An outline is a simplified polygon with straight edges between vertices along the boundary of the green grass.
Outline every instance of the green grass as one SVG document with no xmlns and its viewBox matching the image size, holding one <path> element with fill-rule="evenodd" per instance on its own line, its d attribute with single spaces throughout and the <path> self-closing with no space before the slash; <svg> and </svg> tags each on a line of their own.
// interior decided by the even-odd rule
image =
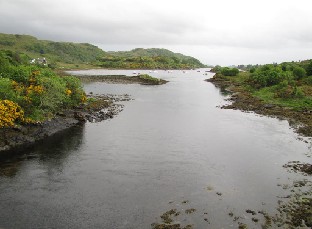
<svg viewBox="0 0 312 229">
<path fill-rule="evenodd" d="M 157 82 L 157 84 L 160 80 L 160 79 L 153 77 L 147 74 L 143 74 L 138 76 L 140 77 L 138 78 L 143 79 L 148 81 Z"/>
<path fill-rule="evenodd" d="M 232 82 L 233 84 L 238 85 L 244 90 L 249 92 L 255 97 L 261 99 L 264 103 L 269 104 L 277 105 L 300 111 L 305 109 L 312 110 L 312 85 L 304 84 L 300 86 L 297 86 L 298 90 L 304 92 L 299 96 L 293 96 L 289 98 L 283 98 L 278 94 L 284 89 L 280 85 L 276 85 L 268 87 L 256 88 L 253 87 L 250 80 L 250 72 L 241 72 L 236 76 L 228 76 L 218 75 L 221 77 Z"/>
<path fill-rule="evenodd" d="M 228 80 L 229 80 L 236 83 L 243 85 L 245 85 L 248 79 L 249 79 L 249 74 L 250 76 L 249 72 L 238 72 L 240 73 L 236 76 L 222 76 L 224 77 Z"/>
<path fill-rule="evenodd" d="M 0 33 L 0 50 L 8 50 L 19 53 L 24 53 L 29 59 L 41 58 L 45 57 L 52 68 L 79 69 L 88 69 L 96 66 L 104 68 L 119 69 L 181 69 L 205 67 L 200 61 L 192 57 L 183 55 L 178 53 L 174 53 L 165 49 L 144 49 L 140 48 L 129 51 L 115 52 L 106 52 L 96 46 L 86 43 L 60 42 L 56 42 L 45 40 L 40 40 L 32 36 L 27 35 L 9 34 Z"/>
<path fill-rule="evenodd" d="M 252 94 L 254 96 L 264 101 L 265 103 L 279 105 L 284 107 L 288 107 L 295 110 L 312 109 L 312 97 L 308 96 L 304 96 L 301 98 L 280 98 L 276 96 L 276 91 L 278 90 L 275 85 L 271 87 L 266 87 L 258 90 L 254 90 Z"/>
<path fill-rule="evenodd" d="M 97 60 L 101 56 L 105 55 L 105 52 L 99 48 L 93 45 L 85 43 L 60 42 L 56 42 L 44 40 L 39 40 L 32 36 L 26 35 L 22 35 L 6 34 L 0 33 L 0 50 L 9 50 L 14 52 L 23 53 L 32 58 L 41 58 L 45 57 L 49 63 L 56 64 L 57 67 L 65 67 L 68 65 L 74 65 L 70 67 L 83 64 L 89 65 Z"/>
</svg>

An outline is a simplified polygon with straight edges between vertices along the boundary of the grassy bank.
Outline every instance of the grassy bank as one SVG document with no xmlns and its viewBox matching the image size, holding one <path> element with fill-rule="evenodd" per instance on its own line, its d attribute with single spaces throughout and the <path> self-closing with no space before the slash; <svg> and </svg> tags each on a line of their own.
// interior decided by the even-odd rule
<svg viewBox="0 0 312 229">
<path fill-rule="evenodd" d="M 224 74 L 221 67 L 213 70 L 217 72 L 213 78 L 206 81 L 211 82 L 222 89 L 227 90 L 232 92 L 231 97 L 232 104 L 223 106 L 224 109 L 236 109 L 254 112 L 262 115 L 273 116 L 282 119 L 287 119 L 290 125 L 296 129 L 301 134 L 305 136 L 312 136 L 312 93 L 312 85 L 311 81 L 312 77 L 312 61 L 284 63 L 277 65 L 266 65 L 256 68 L 252 68 L 245 72 L 238 72 L 232 75 Z M 290 190 L 289 195 L 283 197 L 278 201 L 277 214 L 270 215 L 262 211 L 257 212 L 265 217 L 265 223 L 262 228 L 312 228 L 312 198 L 311 200 L 312 189 L 311 182 L 306 177 L 312 176 L 312 166 L 309 154 L 307 156 L 307 162 L 291 161 L 283 166 L 290 172 L 300 173 L 304 175 L 304 179 L 294 180 L 292 184 L 278 184 L 278 186 L 283 186 L 283 190 Z"/>
<path fill-rule="evenodd" d="M 53 117 L 57 112 L 74 107 L 85 101 L 86 97 L 79 79 L 69 76 L 60 77 L 48 67 L 41 64 L 30 64 L 15 53 L 10 51 L 0 51 L 0 128 L 14 126 L 18 124 L 36 123 Z"/>
<path fill-rule="evenodd" d="M 153 48 L 149 49 L 138 48 L 130 51 L 106 52 L 94 45 L 86 43 L 60 42 L 45 40 L 41 40 L 29 35 L 9 34 L 0 33 L 0 50 L 9 50 L 15 53 L 23 53 L 28 61 L 41 62 L 44 58 L 50 68 L 69 69 L 84 69 L 97 68 L 120 69 L 185 69 L 205 67 L 200 61 L 192 57 L 177 53 L 164 49 Z"/>
<path fill-rule="evenodd" d="M 291 125 L 297 128 L 298 132 L 306 136 L 312 136 L 312 61 L 305 61 L 301 62 L 294 62 L 271 65 L 264 65 L 231 75 L 224 74 L 223 68 L 212 69 L 217 73 L 210 81 L 219 86 L 236 93 L 232 96 L 233 104 L 224 107 L 224 108 L 237 109 L 248 111 L 253 111 L 260 114 L 267 115 L 289 120 Z"/>
</svg>

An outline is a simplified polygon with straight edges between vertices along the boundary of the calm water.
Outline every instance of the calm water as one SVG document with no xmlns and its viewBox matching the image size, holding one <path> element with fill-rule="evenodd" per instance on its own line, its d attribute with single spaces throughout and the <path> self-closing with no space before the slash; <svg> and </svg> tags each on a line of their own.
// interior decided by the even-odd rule
<svg viewBox="0 0 312 229">
<path fill-rule="evenodd" d="M 152 223 L 161 222 L 160 215 L 171 209 L 176 209 L 182 213 L 173 219 L 183 225 L 191 224 L 196 228 L 237 228 L 237 223 L 228 215 L 229 211 L 241 217 L 238 221 L 248 224 L 253 228 L 261 228 L 261 222 L 255 224 L 251 220 L 252 215 L 245 213 L 246 209 L 263 210 L 273 213 L 277 205 L 278 197 L 288 192 L 276 184 L 290 183 L 294 180 L 301 178 L 299 174 L 289 174 L 281 165 L 293 160 L 307 160 L 305 153 L 310 152 L 309 145 L 299 140 L 289 127 L 287 122 L 232 110 L 224 110 L 217 107 L 224 103 L 225 96 L 211 84 L 204 81 L 213 74 L 204 75 L 204 69 L 199 72 L 194 70 L 186 73 L 179 71 L 168 72 L 162 71 L 147 73 L 171 81 L 163 86 L 117 85 L 101 83 L 93 83 L 85 85 L 86 91 L 95 93 L 130 94 L 134 100 L 124 103 L 124 110 L 114 119 L 98 123 L 87 123 L 81 127 L 74 127 L 24 151 L 21 156 L 5 160 L 0 165 L 0 228 L 151 228 Z M 132 75 L 132 71 L 112 71 L 95 70 L 81 72 L 81 74 L 125 74 Z M 197 210 L 192 214 L 185 214 L 185 210 L 192 208 Z"/>
</svg>

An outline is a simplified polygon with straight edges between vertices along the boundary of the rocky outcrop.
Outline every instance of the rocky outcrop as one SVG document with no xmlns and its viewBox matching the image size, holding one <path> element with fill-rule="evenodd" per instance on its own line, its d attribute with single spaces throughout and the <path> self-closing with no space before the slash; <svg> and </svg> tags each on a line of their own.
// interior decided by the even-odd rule
<svg viewBox="0 0 312 229">
<path fill-rule="evenodd" d="M 123 105 L 114 102 L 125 101 L 131 100 L 128 95 L 123 95 L 119 96 L 113 95 L 100 95 L 96 96 L 93 96 L 93 101 L 70 110 L 60 112 L 53 118 L 40 123 L 30 124 L 8 128 L 0 128 L 0 153 L 32 144 L 40 140 L 42 140 L 56 133 L 76 125 L 82 125 L 86 122 L 99 122 L 107 119 L 111 119 L 121 111 L 122 111 Z"/>
<path fill-rule="evenodd" d="M 151 85 L 159 85 L 166 84 L 168 81 L 161 79 L 157 80 L 153 80 L 157 78 L 146 79 L 142 78 L 138 75 L 134 76 L 116 75 L 92 75 L 94 76 L 86 75 L 75 75 L 75 77 L 79 78 L 81 81 L 86 82 L 102 82 L 114 84 L 132 84 Z"/>
</svg>

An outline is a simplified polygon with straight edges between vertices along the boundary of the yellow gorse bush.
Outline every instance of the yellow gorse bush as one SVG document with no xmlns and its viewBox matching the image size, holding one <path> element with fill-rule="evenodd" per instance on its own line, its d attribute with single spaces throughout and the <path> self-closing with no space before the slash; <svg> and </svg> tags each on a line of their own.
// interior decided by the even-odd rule
<svg viewBox="0 0 312 229">
<path fill-rule="evenodd" d="M 31 77 L 29 80 L 29 86 L 25 85 L 26 84 L 15 82 L 17 81 L 12 81 L 12 86 L 15 91 L 19 93 L 23 97 L 24 101 L 30 104 L 32 101 L 33 96 L 39 95 L 43 93 L 44 93 L 44 87 L 41 85 L 39 85 L 34 77 Z M 35 76 L 41 73 L 38 71 L 36 71 L 32 73 L 32 76 Z"/>
<path fill-rule="evenodd" d="M 24 112 L 19 105 L 9 100 L 0 100 L 0 128 L 14 126 L 16 120 L 24 121 Z"/>
<path fill-rule="evenodd" d="M 84 92 L 81 96 L 81 101 L 82 103 L 86 102 L 87 98 Z"/>
<path fill-rule="evenodd" d="M 36 93 L 39 94 L 43 93 L 44 90 L 42 86 L 40 85 L 35 85 L 31 84 L 26 90 L 26 94 Z"/>
</svg>

